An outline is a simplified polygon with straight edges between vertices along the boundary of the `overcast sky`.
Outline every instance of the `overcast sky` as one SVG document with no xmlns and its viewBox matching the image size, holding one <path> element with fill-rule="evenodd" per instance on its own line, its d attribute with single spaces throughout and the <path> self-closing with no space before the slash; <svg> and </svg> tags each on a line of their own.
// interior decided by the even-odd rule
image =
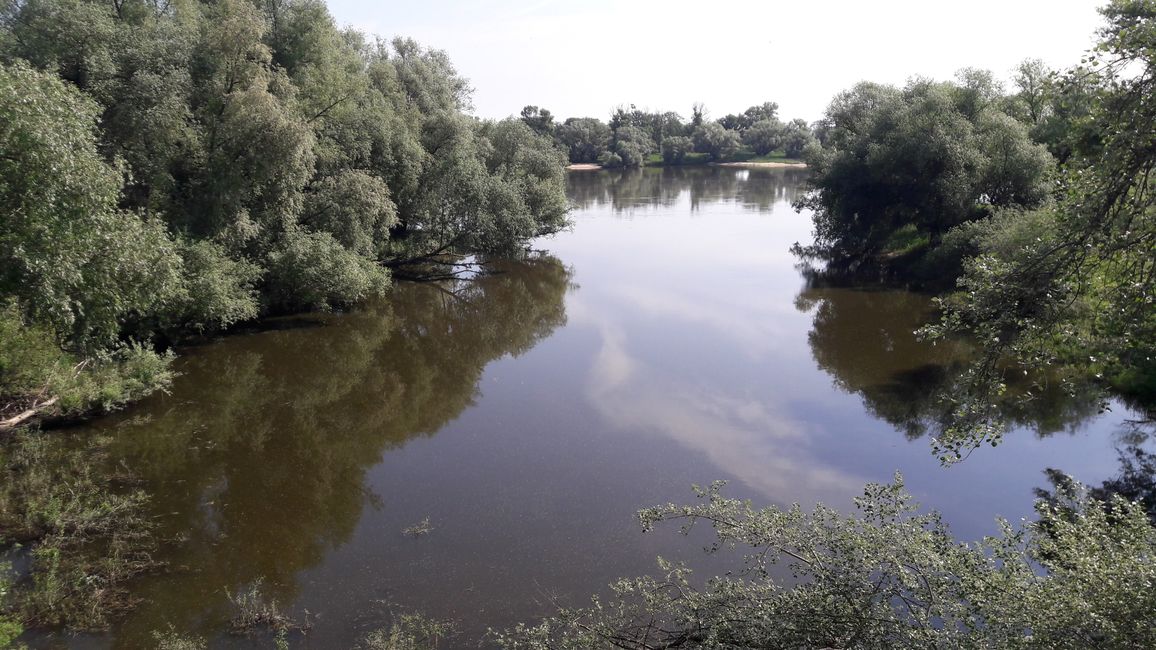
<svg viewBox="0 0 1156 650">
<path fill-rule="evenodd" d="M 475 115 L 495 119 L 518 113 L 528 103 L 550 109 L 557 117 L 590 116 L 606 119 L 616 105 L 634 103 L 640 108 L 675 111 L 688 118 L 693 102 L 703 101 L 714 118 L 766 101 L 778 102 L 782 118 L 818 119 L 833 95 L 863 79 L 901 84 L 915 74 L 947 80 L 962 66 L 988 68 L 1004 79 L 1020 60 L 1036 56 L 1055 68 L 1074 64 L 1093 43 L 1102 20 L 1095 10 L 1102 0 L 972 0 L 964 3 L 939 0 L 712 0 L 522 0 L 427 0 L 375 3 L 353 0 L 329 0 L 338 23 L 383 36 L 403 35 L 448 52 L 457 68 L 474 86 Z"/>
</svg>

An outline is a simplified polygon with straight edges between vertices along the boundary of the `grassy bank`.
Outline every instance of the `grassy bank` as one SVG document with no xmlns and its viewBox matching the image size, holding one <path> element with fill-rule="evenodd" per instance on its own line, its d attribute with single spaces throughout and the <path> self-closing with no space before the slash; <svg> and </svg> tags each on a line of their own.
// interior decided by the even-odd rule
<svg viewBox="0 0 1156 650">
<path fill-rule="evenodd" d="M 712 162 L 731 163 L 745 162 L 754 163 L 774 163 L 797 164 L 804 163 L 799 159 L 787 157 L 782 151 L 776 151 L 766 155 L 760 156 L 750 149 L 743 149 L 733 155 L 716 161 L 712 161 L 709 154 L 703 153 L 689 153 L 680 161 L 667 163 L 659 153 L 650 154 L 645 162 L 645 166 L 651 167 L 691 166 L 708 164 Z"/>
</svg>

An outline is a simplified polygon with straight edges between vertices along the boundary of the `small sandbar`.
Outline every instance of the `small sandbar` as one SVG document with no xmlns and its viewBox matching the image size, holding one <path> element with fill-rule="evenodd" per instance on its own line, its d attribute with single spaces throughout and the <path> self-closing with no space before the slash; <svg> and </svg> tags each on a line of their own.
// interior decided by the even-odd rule
<svg viewBox="0 0 1156 650">
<path fill-rule="evenodd" d="M 602 169 L 602 165 L 587 163 L 582 163 L 578 164 L 570 164 L 565 168 L 569 171 L 593 171 Z"/>
</svg>

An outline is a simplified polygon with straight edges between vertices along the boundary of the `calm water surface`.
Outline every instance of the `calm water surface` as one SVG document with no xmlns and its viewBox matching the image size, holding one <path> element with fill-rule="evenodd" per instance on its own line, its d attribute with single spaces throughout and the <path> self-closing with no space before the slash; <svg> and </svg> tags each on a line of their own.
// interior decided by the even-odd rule
<svg viewBox="0 0 1156 650">
<path fill-rule="evenodd" d="M 351 314 L 283 319 L 264 332 L 234 336 L 192 350 L 178 363 L 182 375 L 170 392 L 88 427 L 112 439 L 113 458 L 144 477 L 166 544 L 167 571 L 135 583 L 141 606 L 107 637 L 59 638 L 52 643 L 137 648 L 169 626 L 247 648 L 258 641 L 223 636 L 230 611 L 228 595 L 260 580 L 263 591 L 299 616 L 308 610 L 315 620 L 309 647 L 347 647 L 398 612 L 417 611 L 457 621 L 468 646 L 489 626 L 501 627 L 548 613 L 554 600 L 578 605 L 617 576 L 653 571 L 656 555 L 685 560 L 706 573 L 725 571 L 723 560 L 702 558 L 700 542 L 663 529 L 643 536 L 632 518 L 637 508 L 692 498 L 691 484 L 727 478 L 730 493 L 765 504 L 820 501 L 846 509 L 866 481 L 887 481 L 898 469 L 923 505 L 941 510 L 959 538 L 996 533 L 995 517 L 1030 517 L 1033 487 L 1046 484 L 1041 470 L 1056 466 L 1094 484 L 1117 473 L 1114 435 L 1127 414 L 1122 407 L 1100 416 L 1093 401 L 1052 396 L 1013 416 L 1022 425 L 997 449 L 982 449 L 963 464 L 945 470 L 931 454 L 928 437 L 938 414 L 929 392 L 966 353 L 962 346 L 919 344 L 911 334 L 929 315 L 929 300 L 913 293 L 809 287 L 787 248 L 810 237 L 809 216 L 790 209 L 803 177 L 798 170 L 699 169 L 570 174 L 574 229 L 536 244 L 544 254 L 467 285 L 399 284 L 389 300 Z M 415 538 L 401 531 L 426 519 L 433 531 Z"/>
</svg>

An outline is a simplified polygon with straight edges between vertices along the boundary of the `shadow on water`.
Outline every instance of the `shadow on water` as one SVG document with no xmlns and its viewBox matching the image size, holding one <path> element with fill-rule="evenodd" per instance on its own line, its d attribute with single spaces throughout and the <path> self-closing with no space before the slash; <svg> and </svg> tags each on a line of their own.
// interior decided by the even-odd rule
<svg viewBox="0 0 1156 650">
<path fill-rule="evenodd" d="M 955 406 L 950 397 L 956 393 L 971 355 L 971 347 L 964 341 L 942 341 L 935 344 L 920 340 L 915 331 L 936 317 L 935 305 L 927 295 L 905 291 L 808 285 L 795 299 L 798 310 L 815 313 L 808 339 L 815 362 L 842 391 L 860 396 L 866 409 L 875 417 L 887 422 L 911 439 L 942 433 Z M 1090 384 L 1065 381 L 1043 372 L 1028 376 L 1013 374 L 1008 377 L 1008 391 L 997 399 L 998 412 L 1011 427 L 1032 429 L 1040 438 L 1062 432 L 1074 433 L 1082 424 L 1104 412 L 1103 394 Z"/>
<path fill-rule="evenodd" d="M 495 359 L 528 351 L 566 321 L 563 297 L 572 288 L 571 273 L 555 258 L 543 256 L 530 261 L 505 264 L 499 273 L 456 284 L 398 284 L 388 300 L 353 313 L 325 318 L 325 327 L 273 329 L 258 334 L 228 338 L 215 345 L 195 348 L 181 362 L 172 397 L 153 398 L 101 425 L 101 435 L 112 436 L 111 456 L 143 479 L 162 536 L 173 541 L 162 558 L 169 570 L 142 580 L 135 592 L 141 603 L 117 633 L 118 648 L 152 641 L 149 632 L 170 626 L 212 634 L 230 614 L 227 593 L 260 580 L 267 597 L 292 604 L 298 592 L 296 576 L 349 539 L 365 507 L 376 507 L 381 499 L 366 488 L 365 473 L 387 450 L 400 448 L 416 437 L 433 435 L 475 401 L 483 369 Z"/>
</svg>

